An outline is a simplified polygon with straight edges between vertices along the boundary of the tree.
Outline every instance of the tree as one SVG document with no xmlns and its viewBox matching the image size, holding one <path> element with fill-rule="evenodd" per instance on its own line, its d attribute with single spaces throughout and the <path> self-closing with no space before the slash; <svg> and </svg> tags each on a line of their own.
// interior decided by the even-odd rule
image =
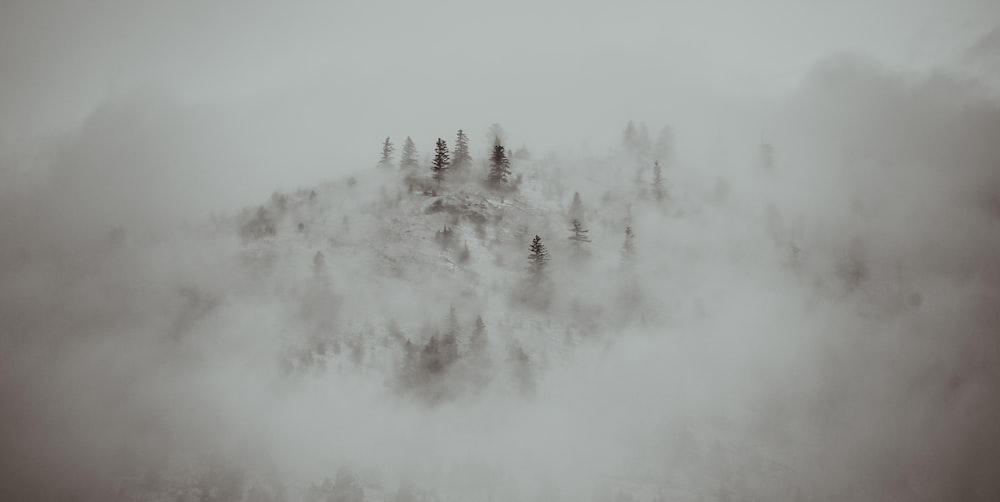
<svg viewBox="0 0 1000 502">
<path fill-rule="evenodd" d="M 630 120 L 627 124 L 622 137 L 622 145 L 625 150 L 632 153 L 635 149 L 637 142 L 637 136 L 638 134 L 634 122 Z"/>
<path fill-rule="evenodd" d="M 336 474 L 334 483 L 330 494 L 328 498 L 328 502 L 364 502 L 364 491 L 360 481 L 356 475 L 345 467 L 341 467 Z"/>
<path fill-rule="evenodd" d="M 452 158 L 452 168 L 458 171 L 463 170 L 471 164 L 471 156 L 469 152 L 468 139 L 467 135 L 460 129 L 457 134 L 455 145 Z"/>
<path fill-rule="evenodd" d="M 480 356 L 484 355 L 488 345 L 487 332 L 487 327 L 481 316 L 477 316 L 474 329 L 470 339 L 470 349 L 473 355 Z"/>
<path fill-rule="evenodd" d="M 459 324 L 454 306 L 451 306 L 447 320 L 447 330 L 442 338 L 440 346 L 440 351 L 442 363 L 445 368 L 458 359 L 458 340 Z"/>
<path fill-rule="evenodd" d="M 407 137 L 403 145 L 399 168 L 414 168 L 418 166 L 417 155 L 417 150 L 415 145 L 411 138 Z"/>
<path fill-rule="evenodd" d="M 313 261 L 313 267 L 314 273 L 320 273 L 325 267 L 325 256 L 321 251 L 317 251 L 314 256 Z"/>
<path fill-rule="evenodd" d="M 444 178 L 445 172 L 449 167 L 449 154 L 446 143 L 443 139 L 438 138 L 436 143 L 434 161 L 433 159 L 431 168 L 433 172 L 433 178 L 440 183 Z"/>
<path fill-rule="evenodd" d="M 634 234 L 631 226 L 627 226 L 625 232 L 625 239 L 622 248 L 622 254 L 626 259 L 630 259 L 634 254 Z"/>
<path fill-rule="evenodd" d="M 510 164 L 505 149 L 502 144 L 498 143 L 494 145 L 493 153 L 490 160 L 490 170 L 487 179 L 488 183 L 494 186 L 498 186 L 503 183 L 507 183 L 510 175 Z"/>
<path fill-rule="evenodd" d="M 528 257 L 529 270 L 534 278 L 541 278 L 549 259 L 548 251 L 542 243 L 540 237 L 536 234 L 530 246 L 530 253 Z"/>
<path fill-rule="evenodd" d="M 654 177 L 652 183 L 655 196 L 658 202 L 662 202 L 666 196 L 665 183 L 662 174 L 662 168 L 657 160 L 654 164 Z"/>
<path fill-rule="evenodd" d="M 584 210 L 583 211 L 582 201 L 579 192 L 575 192 L 573 198 L 569 211 L 569 215 L 571 219 L 582 219 Z"/>
<path fill-rule="evenodd" d="M 471 256 L 467 241 L 464 241 L 463 248 L 459 251 L 458 258 L 458 262 L 463 264 L 468 262 Z"/>
<path fill-rule="evenodd" d="M 381 158 L 379 162 L 379 167 L 390 167 L 392 164 L 392 155 L 394 151 L 394 147 L 389 137 L 386 137 L 382 147 L 382 151 Z"/>
<path fill-rule="evenodd" d="M 590 238 L 587 235 L 588 231 L 580 220 L 574 219 L 572 223 L 573 227 L 571 229 L 572 235 L 568 238 L 572 240 L 577 249 L 582 249 L 582 244 L 585 243 L 591 242 Z"/>
</svg>

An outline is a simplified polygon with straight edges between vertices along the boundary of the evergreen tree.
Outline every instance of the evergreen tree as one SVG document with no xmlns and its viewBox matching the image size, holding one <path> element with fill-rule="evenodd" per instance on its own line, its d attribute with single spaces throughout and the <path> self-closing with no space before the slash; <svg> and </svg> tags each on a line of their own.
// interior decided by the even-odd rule
<svg viewBox="0 0 1000 502">
<path fill-rule="evenodd" d="M 477 316 L 474 329 L 470 339 L 470 349 L 473 354 L 479 356 L 484 355 L 488 345 L 487 332 L 487 327 L 481 316 Z"/>
<path fill-rule="evenodd" d="M 574 219 L 572 223 L 573 227 L 571 229 L 572 235 L 568 238 L 572 240 L 577 249 L 582 249 L 582 244 L 591 242 L 590 238 L 587 235 L 588 231 L 580 220 Z"/>
<path fill-rule="evenodd" d="M 418 166 L 417 154 L 417 150 L 415 145 L 411 138 L 407 137 L 403 145 L 399 168 L 409 169 L 407 168 L 414 168 Z"/>
<path fill-rule="evenodd" d="M 422 350 L 420 356 L 420 363 L 423 370 L 429 374 L 433 374 L 440 373 L 444 368 L 442 360 L 440 345 L 436 336 L 432 336 Z"/>
<path fill-rule="evenodd" d="M 436 143 L 434 161 L 433 159 L 431 168 L 433 172 L 432 178 L 440 183 L 444 178 L 445 172 L 449 167 L 449 154 L 446 143 L 443 139 L 439 138 Z"/>
<path fill-rule="evenodd" d="M 458 257 L 458 262 L 463 264 L 468 262 L 470 258 L 470 251 L 466 240 L 462 249 L 460 251 Z"/>
<path fill-rule="evenodd" d="M 634 122 L 630 120 L 627 124 L 622 137 L 622 147 L 628 152 L 634 152 L 636 147 L 638 134 Z"/>
<path fill-rule="evenodd" d="M 569 211 L 570 218 L 574 220 L 583 218 L 583 211 L 582 201 L 579 192 L 575 192 L 573 198 Z"/>
<path fill-rule="evenodd" d="M 381 158 L 379 162 L 379 167 L 390 167 L 392 164 L 392 155 L 394 151 L 394 147 L 391 142 L 389 137 L 387 137 L 384 142 L 382 147 L 382 151 Z"/>
<path fill-rule="evenodd" d="M 448 367 L 452 363 L 458 359 L 458 342 L 459 324 L 454 306 L 451 306 L 449 312 L 447 320 L 447 329 L 441 340 L 440 350 L 442 363 L 444 367 Z"/>
<path fill-rule="evenodd" d="M 622 254 L 626 259 L 630 259 L 634 254 L 634 234 L 631 226 L 627 226 L 625 232 L 625 239 L 622 248 Z"/>
<path fill-rule="evenodd" d="M 533 277 L 538 278 L 542 277 L 549 258 L 548 251 L 542 243 L 540 237 L 536 234 L 530 246 L 530 253 L 528 257 L 529 269 Z"/>
<path fill-rule="evenodd" d="M 451 165 L 454 170 L 458 171 L 462 171 L 470 165 L 472 160 L 469 152 L 468 139 L 467 135 L 460 129 L 457 134 Z"/>
<path fill-rule="evenodd" d="M 665 183 L 662 174 L 662 168 L 657 160 L 654 164 L 654 177 L 652 183 L 655 196 L 658 202 L 662 202 L 666 195 Z"/>
<path fill-rule="evenodd" d="M 313 267 L 314 273 L 320 273 L 325 267 L 325 256 L 321 251 L 317 251 L 314 256 L 313 261 Z"/>
<path fill-rule="evenodd" d="M 497 186 L 507 182 L 510 175 L 510 164 L 505 149 L 502 144 L 496 143 L 494 147 L 493 153 L 490 160 L 490 169 L 487 180 L 490 185 Z"/>
</svg>

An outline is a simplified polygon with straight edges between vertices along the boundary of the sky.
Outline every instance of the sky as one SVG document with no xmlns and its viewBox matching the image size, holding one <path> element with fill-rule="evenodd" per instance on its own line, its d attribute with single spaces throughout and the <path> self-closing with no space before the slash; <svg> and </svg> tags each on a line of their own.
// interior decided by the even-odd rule
<svg viewBox="0 0 1000 502">
<path fill-rule="evenodd" d="M 797 86 L 812 64 L 832 54 L 855 51 L 896 67 L 922 69 L 953 61 L 997 26 L 998 8 L 990 1 L 839 2 L 813 6 L 791 1 L 737 2 L 503 2 L 294 2 L 282 6 L 269 2 L 202 2 L 30 1 L 9 0 L 0 5 L 0 72 L 0 139 L 6 144 L 75 129 L 103 103 L 142 89 L 153 89 L 183 103 L 225 106 L 264 121 L 277 111 L 260 109 L 260 102 L 275 101 L 274 107 L 297 107 L 291 118 L 329 124 L 329 136 L 350 135 L 352 159 L 361 159 L 360 140 L 373 136 L 415 134 L 419 123 L 450 131 L 459 127 L 478 130 L 498 121 L 528 138 L 551 136 L 561 146 L 576 146 L 582 138 L 603 146 L 609 123 L 627 120 L 669 121 L 693 102 L 702 107 L 719 98 L 775 97 Z"/>
</svg>

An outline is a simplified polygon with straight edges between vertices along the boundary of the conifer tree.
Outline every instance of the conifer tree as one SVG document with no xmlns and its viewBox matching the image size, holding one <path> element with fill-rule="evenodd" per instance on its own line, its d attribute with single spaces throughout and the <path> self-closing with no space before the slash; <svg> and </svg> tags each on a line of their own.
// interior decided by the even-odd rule
<svg viewBox="0 0 1000 502">
<path fill-rule="evenodd" d="M 574 219 L 572 223 L 573 227 L 570 229 L 572 233 L 569 238 L 577 249 L 582 249 L 582 244 L 591 242 L 591 241 L 587 234 L 589 232 L 580 220 Z"/>
<path fill-rule="evenodd" d="M 490 160 L 490 169 L 487 180 L 490 185 L 497 186 L 507 182 L 510 175 L 510 165 L 505 148 L 500 143 L 494 145 L 493 153 Z"/>
<path fill-rule="evenodd" d="M 417 155 L 418 155 L 416 147 L 414 143 L 410 137 L 407 137 L 403 145 L 399 167 L 403 169 L 414 168 L 418 166 Z"/>
<path fill-rule="evenodd" d="M 579 192 L 575 192 L 573 198 L 569 211 L 569 215 L 571 219 L 582 219 L 583 215 L 583 210 L 582 201 Z"/>
<path fill-rule="evenodd" d="M 446 170 L 449 168 L 449 154 L 446 143 L 443 139 L 438 138 L 435 149 L 435 156 L 431 168 L 433 173 L 431 177 L 440 183 L 444 179 Z"/>
<path fill-rule="evenodd" d="M 662 202 L 666 195 L 665 183 L 662 174 L 662 168 L 657 160 L 654 164 L 654 177 L 652 183 L 655 196 L 658 202 Z"/>
<path fill-rule="evenodd" d="M 392 164 L 392 155 L 394 151 L 394 147 L 389 137 L 386 137 L 382 147 L 382 151 L 381 158 L 379 162 L 379 167 L 390 167 Z"/>
<path fill-rule="evenodd" d="M 451 167 L 456 171 L 461 171 L 468 167 L 471 163 L 471 156 L 469 152 L 468 139 L 467 135 L 460 129 L 457 133 L 454 152 L 453 151 Z"/>
<path fill-rule="evenodd" d="M 458 338 L 459 326 L 455 308 L 451 305 L 447 321 L 447 329 L 441 340 L 440 349 L 442 364 L 446 367 L 458 359 Z"/>
<path fill-rule="evenodd" d="M 487 333 L 487 328 L 481 316 L 477 316 L 474 329 L 470 339 L 470 349 L 473 354 L 479 356 L 484 355 L 488 344 Z"/>
<path fill-rule="evenodd" d="M 544 273 L 544 271 L 549 259 L 548 251 L 542 243 L 540 237 L 536 234 L 530 246 L 530 253 L 528 257 L 529 270 L 533 278 L 540 278 Z"/>
<path fill-rule="evenodd" d="M 628 152 L 634 152 L 637 144 L 637 138 L 638 134 L 634 122 L 630 120 L 627 124 L 622 137 L 622 147 Z"/>
</svg>

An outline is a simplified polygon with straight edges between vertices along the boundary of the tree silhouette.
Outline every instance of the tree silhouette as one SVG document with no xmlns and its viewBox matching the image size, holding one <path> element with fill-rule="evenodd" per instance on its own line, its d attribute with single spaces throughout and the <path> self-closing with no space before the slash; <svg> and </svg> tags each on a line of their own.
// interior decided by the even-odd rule
<svg viewBox="0 0 1000 502">
<path fill-rule="evenodd" d="M 580 220 L 574 219 L 572 223 L 573 227 L 570 229 L 572 233 L 569 238 L 577 249 L 582 249 L 582 244 L 585 243 L 591 242 L 590 238 L 587 235 L 588 231 Z"/>
<path fill-rule="evenodd" d="M 417 150 L 415 145 L 411 138 L 407 137 L 403 145 L 399 168 L 414 168 L 418 166 L 417 155 Z"/>
<path fill-rule="evenodd" d="M 497 143 L 494 147 L 490 160 L 490 170 L 488 174 L 487 180 L 490 185 L 497 186 L 507 182 L 510 175 L 510 167 L 509 160 L 507 156 L 505 148 L 501 144 Z"/>
<path fill-rule="evenodd" d="M 458 130 L 451 162 L 452 169 L 456 171 L 461 171 L 468 167 L 471 163 L 471 156 L 469 152 L 468 139 L 467 135 L 461 129 Z"/>
<path fill-rule="evenodd" d="M 655 196 L 657 201 L 662 202 L 666 195 L 665 182 L 662 173 L 662 168 L 657 160 L 654 164 L 654 177 L 652 183 Z"/>
<path fill-rule="evenodd" d="M 487 332 L 487 327 L 481 316 L 477 316 L 473 332 L 470 339 L 470 350 L 473 355 L 480 356 L 484 355 L 488 345 Z"/>
<path fill-rule="evenodd" d="M 449 154 L 446 143 L 443 139 L 438 138 L 436 143 L 434 159 L 431 166 L 433 179 L 439 182 L 439 183 L 444 179 L 446 170 L 449 168 Z"/>
<path fill-rule="evenodd" d="M 579 192 L 575 192 L 569 209 L 569 214 L 570 218 L 574 220 L 583 218 L 583 211 L 582 201 Z"/>
<path fill-rule="evenodd" d="M 386 137 L 382 147 L 382 151 L 381 158 L 379 162 L 379 167 L 390 167 L 392 164 L 392 155 L 394 151 L 394 147 L 389 137 Z"/>
<path fill-rule="evenodd" d="M 539 279 L 544 273 L 544 271 L 549 259 L 548 251 L 542 243 L 540 238 L 537 234 L 532 241 L 530 248 L 530 253 L 528 257 L 529 270 L 532 276 Z"/>
</svg>

